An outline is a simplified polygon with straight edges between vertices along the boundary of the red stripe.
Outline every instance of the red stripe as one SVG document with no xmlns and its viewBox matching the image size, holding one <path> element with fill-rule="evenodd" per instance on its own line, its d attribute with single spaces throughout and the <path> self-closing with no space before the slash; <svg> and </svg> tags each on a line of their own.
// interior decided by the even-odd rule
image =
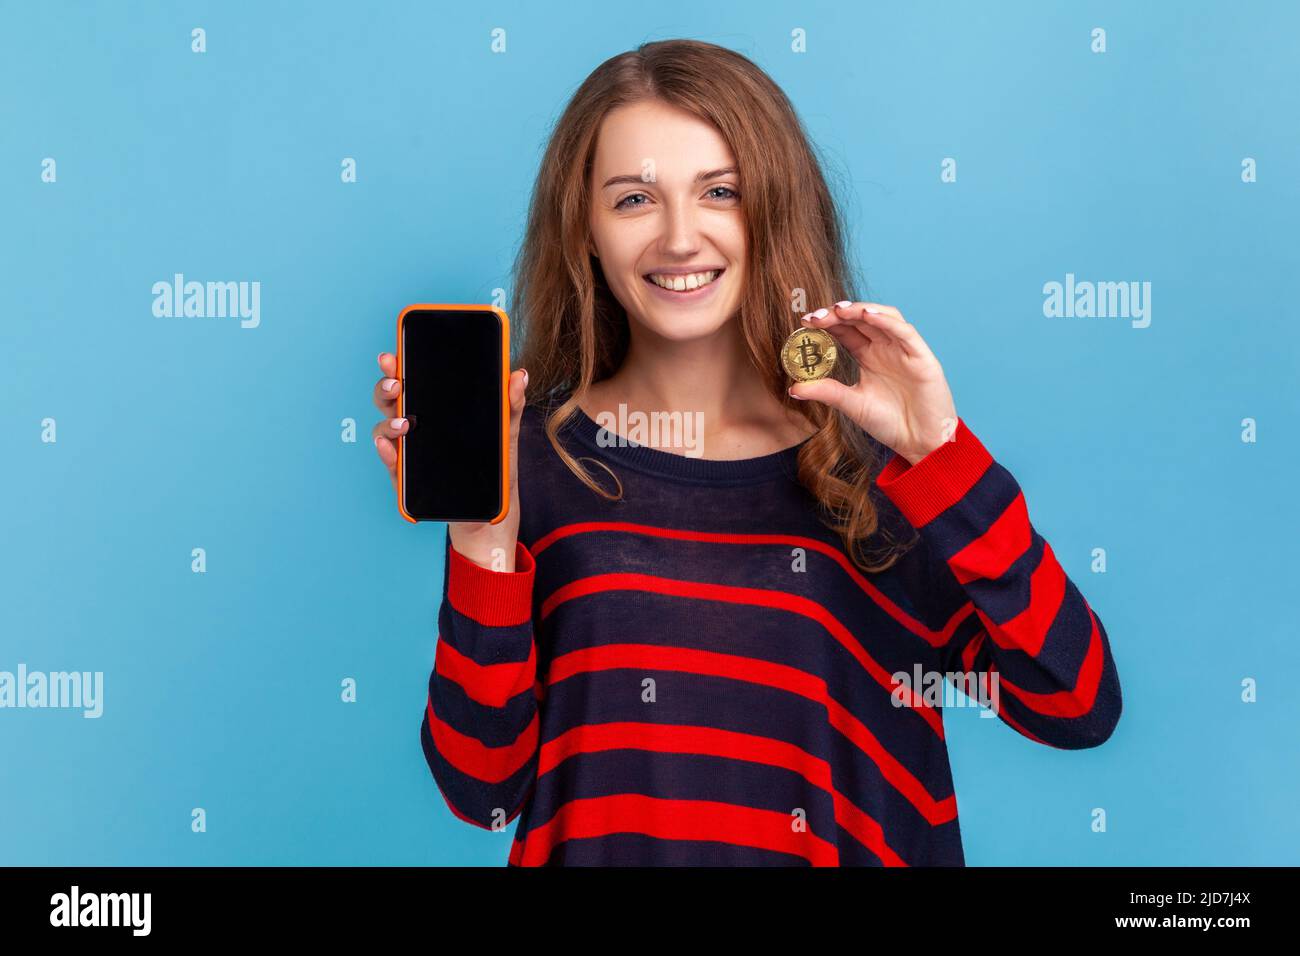
<svg viewBox="0 0 1300 956">
<path fill-rule="evenodd" d="M 790 814 L 711 801 L 674 800 L 660 799 L 637 794 L 622 794 L 574 800 L 562 805 L 550 821 L 530 831 L 518 864 L 535 867 L 545 864 L 553 848 L 564 840 L 599 837 L 617 833 L 639 833 L 661 839 L 710 841 L 777 851 L 803 857 L 815 866 L 836 866 L 840 863 L 836 846 L 808 831 L 794 831 Z"/>
<path fill-rule="evenodd" d="M 981 644 L 987 637 L 987 631 L 981 631 L 967 644 L 962 653 L 963 670 L 970 672 L 973 668 L 975 656 Z M 1022 735 L 1038 743 L 1047 743 L 1010 716 L 1006 709 L 1000 706 L 1000 696 L 998 696 L 997 716 Z M 993 675 L 997 675 L 999 695 L 1005 680 L 997 669 L 995 662 L 990 661 L 988 668 L 989 678 L 991 683 Z"/>
<path fill-rule="evenodd" d="M 561 762 L 576 755 L 615 749 L 631 749 L 665 753 L 690 753 L 731 758 L 783 768 L 797 773 L 816 786 L 828 792 L 833 789 L 829 763 L 791 743 L 767 737 L 705 726 L 660 724 L 641 722 L 608 722 L 574 727 L 542 745 L 539 758 L 538 777 L 551 771 Z"/>
<path fill-rule="evenodd" d="M 529 549 L 535 555 L 560 540 L 577 534 L 607 532 L 627 533 L 694 541 L 744 545 L 775 544 L 801 547 L 831 557 L 875 603 L 899 624 L 934 647 L 946 646 L 955 636 L 959 627 L 975 610 L 974 603 L 969 600 L 959 607 L 942 628 L 936 631 L 909 615 L 864 577 L 843 552 L 815 539 L 795 535 L 723 533 L 701 532 L 622 522 L 581 522 L 560 527 L 537 540 Z"/>
<path fill-rule="evenodd" d="M 436 750 L 459 772 L 482 782 L 500 783 L 519 770 L 537 750 L 539 727 L 538 714 L 534 713 L 530 723 L 511 744 L 499 747 L 488 747 L 475 738 L 462 734 L 436 716 L 430 699 L 426 706 L 430 731 Z"/>
<path fill-rule="evenodd" d="M 919 529 L 965 497 L 993 464 L 993 457 L 968 428 L 963 420 L 959 418 L 952 440 L 944 442 L 913 465 L 896 453 L 877 476 L 876 484 L 896 505 L 913 526 Z"/>
<path fill-rule="evenodd" d="M 434 776 L 435 786 L 448 808 L 458 819 L 475 826 L 485 829 L 493 829 L 489 826 L 486 826 L 479 821 L 475 820 L 467 815 L 459 809 L 442 788 Z M 428 733 L 427 729 L 422 728 L 422 735 Z M 505 822 L 509 823 L 509 819 Z"/>
<path fill-rule="evenodd" d="M 878 822 L 855 805 L 837 790 L 833 794 L 837 822 L 848 831 L 861 843 L 877 855 L 885 867 L 906 867 L 909 865 L 887 844 L 882 828 Z"/>
<path fill-rule="evenodd" d="M 529 547 L 534 557 L 561 539 L 579 534 L 606 532 L 624 533 L 689 541 L 747 546 L 778 545 L 802 548 L 819 553 L 835 561 L 864 593 L 901 626 L 936 647 L 943 646 L 948 641 L 964 613 L 956 616 L 941 631 L 935 631 L 907 613 L 867 579 L 841 550 L 816 539 L 797 535 L 700 532 L 686 529 L 672 529 L 649 525 L 623 522 L 579 522 L 559 527 L 540 538 Z"/>
<path fill-rule="evenodd" d="M 781 591 L 677 580 L 636 573 L 610 573 L 578 579 L 559 588 L 542 603 L 541 618 L 545 619 L 559 605 L 579 597 L 619 590 L 628 590 L 778 609 L 801 615 L 822 625 L 859 663 L 883 689 L 892 694 L 896 686 L 891 676 L 857 641 L 849 630 L 821 605 L 806 598 Z M 908 688 L 901 692 L 911 698 L 908 707 L 924 719 L 940 739 L 944 738 L 941 715 L 918 694 Z"/>
<path fill-rule="evenodd" d="M 1095 702 L 1104 664 L 1104 650 L 1096 618 L 1089 605 L 1088 611 L 1092 626 L 1089 647 L 1073 688 L 1049 693 L 1037 693 L 1021 689 L 1009 681 L 1004 676 L 1000 676 L 1000 687 L 1004 688 L 1034 712 L 1047 716 L 1066 718 L 1077 718 L 1090 712 Z"/>
<path fill-rule="evenodd" d="M 1001 647 L 1021 650 L 1033 657 L 1037 657 L 1060 610 L 1065 596 L 1067 579 L 1049 544 L 1045 541 L 1039 564 L 1030 577 L 1028 607 L 1005 622 L 995 623 L 981 611 L 979 613 L 995 643 Z"/>
<path fill-rule="evenodd" d="M 1033 733 L 1013 718 L 1003 709 L 999 709 L 999 717 L 1015 730 L 1027 738 L 1035 742 L 1042 744 L 1049 743 Z M 1060 748 L 1055 744 L 1048 744 L 1050 746 Z M 1000 686 L 1003 680 L 999 677 Z"/>
<path fill-rule="evenodd" d="M 934 827 L 956 819 L 957 813 L 955 794 L 936 801 L 920 781 L 909 771 L 884 746 L 857 718 L 841 705 L 832 700 L 827 705 L 830 723 L 864 752 L 876 765 L 884 778 L 902 794 Z"/>
<path fill-rule="evenodd" d="M 531 600 L 535 575 L 535 561 L 522 542 L 516 541 L 515 572 L 499 572 L 479 565 L 452 547 L 448 548 L 447 600 L 454 609 L 477 623 L 488 626 L 511 626 L 525 623 L 531 620 Z"/>
<path fill-rule="evenodd" d="M 702 754 L 752 762 L 782 768 L 798 774 L 811 784 L 832 796 L 837 823 L 889 865 L 906 866 L 900 856 L 887 844 L 880 824 L 834 788 L 830 764 L 791 743 L 761 736 L 708 727 L 630 722 L 611 722 L 575 727 L 542 745 L 537 776 L 548 772 L 561 762 L 575 755 L 615 749 L 630 749 L 666 753 Z"/>
<path fill-rule="evenodd" d="M 435 672 L 461 687 L 470 699 L 486 707 L 501 708 L 512 698 L 535 685 L 535 647 L 531 642 L 527 661 L 483 665 L 462 654 L 446 641 L 438 640 L 435 654 Z"/>
<path fill-rule="evenodd" d="M 959 583 L 964 584 L 977 578 L 994 579 L 1000 578 L 1012 564 L 1028 550 L 1032 542 L 1032 529 L 1028 518 L 1025 500 L 1021 492 L 984 534 L 947 559 Z"/>
<path fill-rule="evenodd" d="M 831 697 L 824 680 L 793 667 L 717 652 L 639 644 L 619 644 L 580 649 L 555 657 L 545 680 L 548 686 L 578 674 L 614 669 L 668 670 L 743 680 L 795 694 L 814 701 L 826 708 L 829 722 L 876 765 L 885 779 L 908 800 L 931 825 L 940 825 L 956 818 L 955 794 L 937 802 L 924 786 L 868 729 L 858 718 Z"/>
</svg>

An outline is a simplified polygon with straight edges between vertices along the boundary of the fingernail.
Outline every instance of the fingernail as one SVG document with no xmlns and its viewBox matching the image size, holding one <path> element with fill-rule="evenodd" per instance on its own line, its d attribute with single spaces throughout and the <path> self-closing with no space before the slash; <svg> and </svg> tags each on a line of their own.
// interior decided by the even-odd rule
<svg viewBox="0 0 1300 956">
<path fill-rule="evenodd" d="M 391 424 L 394 429 L 400 429 L 404 426 L 406 422 L 406 418 L 394 418 L 391 420 Z"/>
<path fill-rule="evenodd" d="M 397 379 L 386 379 L 383 384 L 383 391 L 390 392 L 397 386 Z"/>
<path fill-rule="evenodd" d="M 824 318 L 829 314 L 829 310 L 825 308 L 821 308 L 814 313 L 813 314 L 820 318 Z"/>
<path fill-rule="evenodd" d="M 842 308 L 850 306 L 852 304 L 850 300 L 845 300 L 836 303 L 836 306 Z"/>
<path fill-rule="evenodd" d="M 886 314 L 884 310 L 875 308 L 868 307 L 864 310 L 871 314 L 878 314 L 876 315 Z"/>
<path fill-rule="evenodd" d="M 381 436 L 374 436 L 374 443 L 376 448 L 380 448 Z"/>
<path fill-rule="evenodd" d="M 807 314 L 802 317 L 801 322 L 803 324 L 810 324 L 811 319 L 813 314 Z"/>
<path fill-rule="evenodd" d="M 528 373 L 526 369 L 523 369 L 523 383 L 526 389 L 528 382 Z"/>
<path fill-rule="evenodd" d="M 791 397 L 796 399 L 803 400 L 802 396 L 795 394 L 792 390 L 788 389 L 787 392 Z"/>
</svg>

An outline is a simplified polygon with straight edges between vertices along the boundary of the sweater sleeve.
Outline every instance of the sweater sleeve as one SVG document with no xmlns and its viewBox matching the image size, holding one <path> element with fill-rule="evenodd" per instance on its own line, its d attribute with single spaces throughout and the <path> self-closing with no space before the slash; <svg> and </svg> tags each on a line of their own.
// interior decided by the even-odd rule
<svg viewBox="0 0 1300 956">
<path fill-rule="evenodd" d="M 518 815 L 535 778 L 539 729 L 532 605 L 535 560 L 521 542 L 516 543 L 515 572 L 499 572 L 481 566 L 453 549 L 448 531 L 445 547 L 444 595 L 438 615 L 438 637 L 420 735 L 426 759 L 443 799 L 458 818 L 486 829 L 501 829 Z"/>
<path fill-rule="evenodd" d="M 1049 544 L 1031 525 L 1023 492 L 1009 471 L 998 463 L 961 419 L 951 439 L 913 465 L 895 453 L 875 482 L 925 539 L 937 561 L 943 562 L 969 600 L 953 617 L 966 616 L 942 651 L 946 670 L 986 674 L 993 708 L 1004 722 L 1031 740 L 1060 748 L 1079 749 L 1098 746 L 1108 740 L 1121 714 L 1121 690 L 1106 631 L 1099 618 L 1059 564 Z"/>
</svg>

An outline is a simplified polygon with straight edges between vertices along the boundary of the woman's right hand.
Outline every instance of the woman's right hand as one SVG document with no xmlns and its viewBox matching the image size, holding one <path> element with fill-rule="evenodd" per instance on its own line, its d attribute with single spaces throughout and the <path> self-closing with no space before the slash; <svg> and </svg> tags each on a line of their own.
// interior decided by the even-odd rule
<svg viewBox="0 0 1300 956">
<path fill-rule="evenodd" d="M 500 571 L 514 571 L 520 512 L 518 489 L 518 438 L 527 382 L 527 370 L 519 369 L 511 373 L 508 386 L 510 410 L 509 461 L 509 505 L 507 515 L 496 525 L 485 522 L 447 522 L 453 548 L 464 556 L 485 567 Z M 381 353 L 377 359 L 384 376 L 376 383 L 373 400 L 385 417 L 373 429 L 374 441 L 378 455 L 387 468 L 396 494 L 397 488 L 397 440 L 406 433 L 409 426 L 405 419 L 397 419 L 397 398 L 403 385 L 396 377 L 396 357 L 390 353 Z"/>
</svg>

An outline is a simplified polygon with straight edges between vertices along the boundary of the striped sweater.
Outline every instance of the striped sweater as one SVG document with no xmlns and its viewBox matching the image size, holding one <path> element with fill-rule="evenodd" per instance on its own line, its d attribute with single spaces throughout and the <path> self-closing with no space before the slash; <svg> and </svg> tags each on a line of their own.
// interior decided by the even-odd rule
<svg viewBox="0 0 1300 956">
<path fill-rule="evenodd" d="M 587 489 L 556 455 L 543 430 L 544 410 L 530 404 L 522 414 L 519 444 L 521 527 L 514 572 L 496 572 L 470 561 L 445 542 L 445 576 L 435 656 L 420 733 L 424 753 L 442 797 L 456 817 L 481 827 L 500 830 L 518 817 L 508 865 L 965 865 L 942 717 L 942 702 L 916 675 L 984 673 L 999 718 L 1030 740 L 1060 748 L 1093 748 L 1109 738 L 1121 713 L 1121 690 L 1105 629 L 1030 521 L 1020 486 L 961 420 L 953 438 L 914 465 L 876 443 L 885 465 L 871 488 L 883 528 L 920 540 L 888 571 L 866 575 L 847 558 L 838 535 L 817 520 L 815 500 L 794 478 L 799 446 L 742 461 L 693 458 L 640 444 L 609 445 L 599 424 L 578 411 L 560 434 L 572 455 L 604 462 L 622 482 L 623 500 L 609 502 Z M 586 460 L 593 478 L 615 491 L 608 472 Z"/>
</svg>

